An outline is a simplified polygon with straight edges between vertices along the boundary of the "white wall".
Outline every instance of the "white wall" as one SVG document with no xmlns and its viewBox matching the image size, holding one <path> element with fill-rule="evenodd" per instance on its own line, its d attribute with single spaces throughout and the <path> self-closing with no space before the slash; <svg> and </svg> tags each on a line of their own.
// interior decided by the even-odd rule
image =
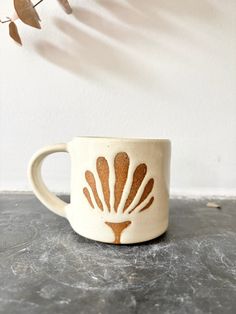
<svg viewBox="0 0 236 314">
<path fill-rule="evenodd" d="M 27 163 L 32 153 L 43 145 L 70 140 L 74 135 L 92 135 L 142 137 L 167 137 L 172 139 L 173 146 L 172 171 L 172 193 L 183 195 L 236 195 L 236 6 L 236 0 L 71 0 L 74 10 L 74 16 L 66 16 L 55 1 L 44 1 L 39 9 L 43 27 L 42 31 L 31 29 L 18 22 L 19 28 L 24 44 L 24 48 L 19 48 L 8 38 L 6 25 L 0 25 L 0 154 L 0 190 L 30 190 L 26 176 Z M 44 172 L 49 185 L 54 191 L 69 191 L 69 158 L 65 154 L 49 158 L 44 167 Z M 2 0 L 0 4 L 0 14 L 2 18 L 10 12 L 10 0 Z"/>
</svg>

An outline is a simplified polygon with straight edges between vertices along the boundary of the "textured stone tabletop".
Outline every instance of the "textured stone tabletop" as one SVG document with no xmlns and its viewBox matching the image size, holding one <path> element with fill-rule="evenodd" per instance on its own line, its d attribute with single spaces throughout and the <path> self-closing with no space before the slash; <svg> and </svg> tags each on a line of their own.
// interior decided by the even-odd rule
<svg viewBox="0 0 236 314">
<path fill-rule="evenodd" d="M 236 313 L 236 201 L 230 200 L 220 201 L 223 209 L 206 208 L 206 201 L 172 200 L 170 204 L 170 224 L 168 232 L 159 238 L 141 245 L 133 245 L 117 246 L 90 241 L 74 233 L 66 220 L 48 211 L 31 195 L 2 195 L 0 197 L 0 313 L 19 314 L 58 313 L 101 314 L 136 313 L 141 314 L 164 313 Z"/>
</svg>

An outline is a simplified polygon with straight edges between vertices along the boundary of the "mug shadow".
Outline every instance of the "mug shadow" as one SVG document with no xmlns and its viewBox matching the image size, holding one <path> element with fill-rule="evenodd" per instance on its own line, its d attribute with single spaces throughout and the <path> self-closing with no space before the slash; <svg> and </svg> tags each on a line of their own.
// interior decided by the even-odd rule
<svg viewBox="0 0 236 314">
<path fill-rule="evenodd" d="M 35 49 L 41 56 L 50 62 L 74 74 L 86 79 L 99 79 L 105 75 L 131 82 L 139 83 L 143 85 L 156 85 L 159 78 L 156 68 L 152 64 L 161 63 L 163 56 L 177 59 L 181 62 L 186 62 L 187 57 L 175 46 L 170 43 L 174 38 L 178 43 L 188 42 L 197 47 L 201 44 L 201 34 L 197 36 L 193 29 L 189 28 L 187 24 L 182 23 L 181 17 L 188 17 L 189 22 L 218 23 L 220 15 L 216 5 L 207 0 L 200 3 L 194 0 L 168 1 L 149 0 L 145 1 L 139 0 L 129 0 L 121 3 L 117 1 L 98 0 L 93 10 L 83 7 L 74 7 L 71 23 L 61 19 L 55 19 L 55 26 L 62 35 L 62 45 L 45 40 L 36 43 Z M 108 13 L 110 17 L 105 17 L 100 14 L 101 9 Z"/>
</svg>

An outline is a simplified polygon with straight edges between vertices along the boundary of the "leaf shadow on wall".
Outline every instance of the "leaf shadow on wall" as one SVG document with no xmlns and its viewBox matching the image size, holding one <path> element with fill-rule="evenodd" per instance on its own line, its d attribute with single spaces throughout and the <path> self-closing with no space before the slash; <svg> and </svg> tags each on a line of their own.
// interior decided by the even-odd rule
<svg viewBox="0 0 236 314">
<path fill-rule="evenodd" d="M 153 0 L 128 0 L 124 2 L 105 0 L 97 0 L 96 4 L 109 13 L 112 18 L 100 16 L 95 10 L 79 7 L 74 8 L 71 23 L 60 19 L 55 19 L 55 25 L 64 36 L 65 44 L 58 45 L 48 41 L 42 41 L 36 44 L 36 50 L 43 57 L 49 61 L 75 74 L 88 79 L 99 79 L 102 75 L 106 75 L 127 81 L 144 84 L 158 84 L 161 79 L 158 66 L 166 62 L 173 60 L 180 62 L 188 62 L 188 57 L 181 52 L 176 45 L 171 44 L 173 38 L 177 39 L 179 44 L 188 42 L 196 47 L 201 45 L 201 37 L 197 36 L 186 24 L 181 23 L 181 18 L 187 16 L 190 21 L 209 23 L 217 19 L 217 9 L 207 0 L 200 3 L 194 0 L 167 1 Z"/>
</svg>

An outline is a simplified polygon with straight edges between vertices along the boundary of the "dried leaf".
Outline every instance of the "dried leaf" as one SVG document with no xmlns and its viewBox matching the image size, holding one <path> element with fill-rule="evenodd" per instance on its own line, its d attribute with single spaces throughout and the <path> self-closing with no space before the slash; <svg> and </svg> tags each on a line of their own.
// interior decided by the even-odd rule
<svg viewBox="0 0 236 314">
<path fill-rule="evenodd" d="M 14 0 L 14 6 L 17 14 L 20 20 L 26 24 L 39 29 L 41 28 L 39 21 L 39 17 L 31 1 L 29 0 Z"/>
<path fill-rule="evenodd" d="M 71 14 L 72 13 L 72 9 L 68 1 L 69 0 L 58 0 L 58 1 L 63 8 L 64 10 L 67 14 Z"/>
<path fill-rule="evenodd" d="M 18 44 L 22 45 L 22 42 L 20 37 L 18 31 L 17 27 L 15 23 L 11 21 L 9 24 L 9 33 L 10 37 L 18 43 Z"/>
</svg>

